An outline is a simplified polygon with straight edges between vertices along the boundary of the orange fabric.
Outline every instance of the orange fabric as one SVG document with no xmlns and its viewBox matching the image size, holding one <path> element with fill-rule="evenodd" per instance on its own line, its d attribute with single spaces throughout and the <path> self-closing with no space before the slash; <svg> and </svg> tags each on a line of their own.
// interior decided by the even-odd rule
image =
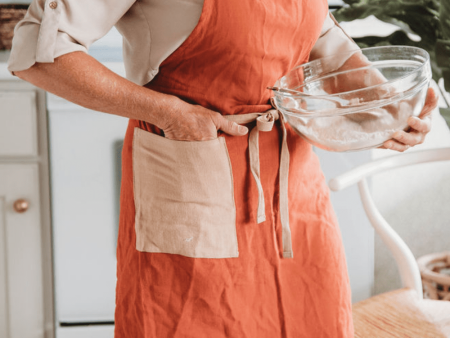
<svg viewBox="0 0 450 338">
<path fill-rule="evenodd" d="M 353 337 L 349 281 L 339 228 L 329 200 L 328 190 L 316 156 L 309 145 L 287 126 L 287 138 L 291 158 L 289 170 L 289 218 L 293 244 L 294 258 L 282 258 L 282 236 L 279 209 L 279 167 L 281 128 L 277 122 L 272 131 L 260 133 L 261 182 L 264 190 L 266 221 L 256 224 L 258 192 L 249 168 L 248 137 L 225 136 L 232 167 L 237 218 L 236 222 L 239 257 L 222 259 L 191 258 L 174 254 L 140 252 L 136 250 L 131 152 L 134 126 L 161 134 L 158 129 L 142 121 L 130 120 L 123 149 L 120 225 L 117 254 L 118 259 L 116 307 L 116 338 L 164 338 L 169 337 L 222 338 Z M 226 115 L 259 112 L 269 109 L 270 90 L 265 89 L 296 65 L 305 62 L 318 36 L 327 12 L 327 2 L 323 0 L 229 0 L 225 1 L 205 0 L 202 15 L 197 26 L 189 37 L 160 67 L 160 72 L 148 86 L 153 89 L 178 96 L 189 102 L 202 105 Z"/>
</svg>

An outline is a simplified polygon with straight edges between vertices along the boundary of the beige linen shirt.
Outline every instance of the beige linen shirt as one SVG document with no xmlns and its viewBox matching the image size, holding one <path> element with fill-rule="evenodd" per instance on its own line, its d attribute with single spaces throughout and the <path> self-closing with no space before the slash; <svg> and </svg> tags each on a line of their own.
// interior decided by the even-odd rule
<svg viewBox="0 0 450 338">
<path fill-rule="evenodd" d="M 197 24 L 201 14 L 204 0 L 41 0 L 33 0 L 24 19 L 19 22 L 15 28 L 12 49 L 7 68 L 11 72 L 27 69 L 37 62 L 50 63 L 59 56 L 76 51 L 87 52 L 92 43 L 104 36 L 114 25 L 123 37 L 123 48 L 126 77 L 137 84 L 143 85 L 151 81 L 158 72 L 159 65 L 185 41 Z M 325 20 L 320 37 L 311 53 L 311 59 L 317 58 L 357 48 L 356 44 L 343 31 L 330 14 Z M 337 63 L 344 61 L 336 58 Z"/>
</svg>

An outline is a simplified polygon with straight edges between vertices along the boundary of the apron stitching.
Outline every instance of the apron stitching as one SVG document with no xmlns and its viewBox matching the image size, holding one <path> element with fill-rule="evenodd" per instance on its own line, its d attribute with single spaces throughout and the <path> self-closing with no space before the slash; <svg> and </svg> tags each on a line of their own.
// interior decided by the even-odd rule
<svg viewBox="0 0 450 338">
<path fill-rule="evenodd" d="M 222 146 L 226 149 L 225 150 L 227 157 L 231 179 L 231 191 L 232 201 L 234 216 L 234 222 L 237 226 L 236 219 L 236 207 L 234 191 L 234 182 L 231 161 L 226 143 L 225 138 L 221 137 L 223 138 L 219 138 L 221 141 Z M 235 225 L 234 229 L 236 242 L 235 252 L 236 256 L 239 256 L 239 245 L 237 239 L 237 230 Z"/>
</svg>

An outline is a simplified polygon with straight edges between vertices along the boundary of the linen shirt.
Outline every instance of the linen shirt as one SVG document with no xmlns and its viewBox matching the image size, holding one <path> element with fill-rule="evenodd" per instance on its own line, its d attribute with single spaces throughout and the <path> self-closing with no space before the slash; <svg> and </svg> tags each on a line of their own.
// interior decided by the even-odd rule
<svg viewBox="0 0 450 338">
<path fill-rule="evenodd" d="M 44 63 L 51 63 L 59 56 L 76 51 L 87 52 L 92 43 L 104 36 L 114 25 L 123 37 L 123 48 L 126 77 L 138 85 L 143 85 L 151 81 L 158 72 L 159 65 L 183 43 L 198 23 L 203 7 L 203 0 L 45 0 L 33 0 L 23 20 L 18 23 L 14 32 L 13 44 L 8 64 L 8 70 L 12 73 L 29 68 L 37 62 Z M 358 48 L 337 23 L 330 13 L 324 22 L 320 36 L 310 54 L 310 59 L 315 59 L 320 57 Z M 336 57 L 335 62 L 342 63 L 346 61 Z"/>
</svg>

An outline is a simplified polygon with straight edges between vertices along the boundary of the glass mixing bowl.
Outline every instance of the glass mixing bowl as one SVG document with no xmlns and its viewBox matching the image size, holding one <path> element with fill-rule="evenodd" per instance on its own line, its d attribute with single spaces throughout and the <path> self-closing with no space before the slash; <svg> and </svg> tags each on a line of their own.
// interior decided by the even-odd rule
<svg viewBox="0 0 450 338">
<path fill-rule="evenodd" d="M 284 115 L 290 126 L 300 135 L 312 144 L 320 148 L 331 151 L 349 151 L 369 149 L 382 145 L 386 140 L 390 139 L 395 131 L 408 129 L 407 118 L 419 115 L 423 107 L 431 77 L 429 54 L 423 49 L 406 46 L 385 46 L 362 49 L 318 59 L 298 66 L 277 81 L 273 88 L 275 105 Z"/>
</svg>

